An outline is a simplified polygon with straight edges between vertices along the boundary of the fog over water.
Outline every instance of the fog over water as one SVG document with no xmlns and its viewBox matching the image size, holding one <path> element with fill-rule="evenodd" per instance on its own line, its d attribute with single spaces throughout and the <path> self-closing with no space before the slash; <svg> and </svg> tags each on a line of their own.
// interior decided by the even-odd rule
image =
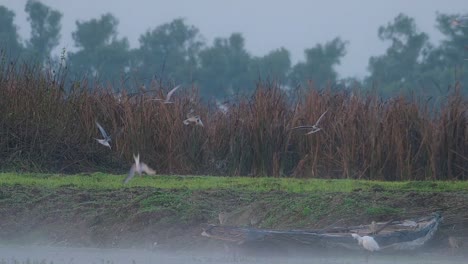
<svg viewBox="0 0 468 264">
<path fill-rule="evenodd" d="M 278 263 L 303 264 L 307 263 L 328 264 L 339 264 L 366 263 L 366 256 L 365 252 L 352 253 L 340 252 L 333 254 L 329 252 L 325 255 L 310 254 L 298 256 L 278 256 L 270 257 L 228 253 L 216 250 L 208 251 L 176 251 L 172 252 L 160 250 L 118 249 L 69 248 L 61 247 L 29 246 L 0 246 L 0 263 L 5 264 L 16 263 L 52 263 L 56 264 L 89 263 L 111 263 L 116 264 L 137 263 L 141 264 L 152 263 L 182 264 L 201 263 L 274 263 Z M 435 255 L 427 253 L 416 254 L 407 254 L 403 255 L 377 254 L 369 256 L 369 263 L 395 264 L 400 263 L 429 263 L 445 263 L 449 264 L 456 263 L 464 263 L 464 258 L 460 256 L 444 255 Z"/>
</svg>

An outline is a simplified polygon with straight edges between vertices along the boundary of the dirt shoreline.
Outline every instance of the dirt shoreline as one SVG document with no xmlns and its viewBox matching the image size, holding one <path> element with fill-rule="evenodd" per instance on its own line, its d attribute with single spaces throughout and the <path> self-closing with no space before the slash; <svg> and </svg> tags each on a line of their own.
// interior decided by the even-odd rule
<svg viewBox="0 0 468 264">
<path fill-rule="evenodd" d="M 342 226 L 368 223 L 373 220 L 380 221 L 392 218 L 414 217 L 434 211 L 441 211 L 445 219 L 440 229 L 428 247 L 444 252 L 448 247 L 447 237 L 452 236 L 461 237 L 467 246 L 468 230 L 468 192 L 444 193 L 401 192 L 382 192 L 378 190 L 369 192 L 293 194 L 279 191 L 258 193 L 228 190 L 203 190 L 197 191 L 148 188 L 129 188 L 114 190 L 83 190 L 71 186 L 52 189 L 30 186 L 0 186 L 0 243 L 61 246 L 114 248 L 174 249 L 189 250 L 215 247 L 222 250 L 223 244 L 200 236 L 203 227 L 209 224 L 218 222 L 218 213 L 222 211 L 228 212 L 227 224 L 238 226 L 252 226 L 260 228 L 285 229 L 310 229 L 321 228 L 339 221 Z"/>
</svg>

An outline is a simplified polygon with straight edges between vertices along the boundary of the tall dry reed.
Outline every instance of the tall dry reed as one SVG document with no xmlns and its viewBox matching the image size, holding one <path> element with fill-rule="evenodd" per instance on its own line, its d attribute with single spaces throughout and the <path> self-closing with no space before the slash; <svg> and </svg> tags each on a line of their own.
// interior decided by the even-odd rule
<svg viewBox="0 0 468 264">
<path fill-rule="evenodd" d="M 218 108 L 215 103 L 201 103 L 195 87 L 184 87 L 173 96 L 174 104 L 163 104 L 152 99 L 167 92 L 170 87 L 163 87 L 154 81 L 147 90 L 117 94 L 111 86 L 103 86 L 85 81 L 71 82 L 64 77 L 65 73 L 61 68 L 57 73 L 37 67 L 22 66 L 3 60 L 0 69 L 0 169 L 7 170 L 69 172 L 99 171 L 124 172 L 132 162 L 132 153 L 139 153 L 144 161 L 157 169 L 158 173 L 191 174 L 312 177 L 388 180 L 427 180 L 468 179 L 468 101 L 455 90 L 439 107 L 433 107 L 423 98 L 398 96 L 385 101 L 374 95 L 342 92 L 320 91 L 310 87 L 292 99 L 274 83 L 258 84 L 252 97 L 243 97 L 225 103 L 225 110 Z M 112 150 L 99 145 L 94 139 L 100 136 L 94 121 L 99 121 L 112 136 Z M 320 115 L 328 109 L 320 125 L 323 129 L 317 133 L 305 136 L 305 131 L 291 130 L 293 126 L 314 124 Z M 190 111 L 201 116 L 205 126 L 185 126 L 182 122 Z"/>
</svg>

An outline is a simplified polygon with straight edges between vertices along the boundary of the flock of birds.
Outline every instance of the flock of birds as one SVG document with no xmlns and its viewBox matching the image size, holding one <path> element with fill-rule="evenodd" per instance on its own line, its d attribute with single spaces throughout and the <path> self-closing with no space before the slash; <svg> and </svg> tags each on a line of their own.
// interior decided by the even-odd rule
<svg viewBox="0 0 468 264">
<path fill-rule="evenodd" d="M 133 155 L 134 161 L 125 180 L 124 178 L 123 184 L 127 184 L 135 175 L 136 172 L 139 176 L 145 173 L 149 175 L 154 175 L 156 172 L 146 164 L 140 161 L 140 154 Z M 368 251 L 372 252 L 380 250 L 381 248 L 374 238 L 368 235 L 362 236 L 353 233 L 352 237 L 358 241 L 358 244 Z M 305 135 L 313 134 L 323 129 L 318 125 L 328 111 L 327 109 L 318 119 L 314 125 L 307 125 L 292 127 L 291 130 L 302 129 L 310 130 Z M 96 124 L 103 138 L 99 139 L 95 138 L 99 144 L 111 148 L 110 141 L 111 143 L 111 138 L 100 124 L 96 120 Z M 183 122 L 184 125 L 188 125 L 192 124 L 204 127 L 203 123 L 199 115 L 194 115 L 192 110 L 187 114 L 187 118 Z M 165 104 L 171 104 L 175 103 L 170 99 L 176 91 L 182 85 L 178 85 L 168 92 L 165 98 L 156 98 L 150 100 L 161 102 Z M 452 20 L 451 24 L 455 27 L 468 27 L 468 16 L 463 16 Z M 449 239 L 450 245 L 454 244 L 453 248 L 458 248 L 459 246 L 451 236 Z M 220 214 L 220 224 L 224 224 L 225 220 L 225 216 Z M 468 45 L 464 47 L 468 50 Z M 372 223 L 374 226 L 375 222 Z"/>
<path fill-rule="evenodd" d="M 154 175 L 155 171 L 146 164 L 140 161 L 140 155 L 133 154 L 134 162 L 128 174 L 128 176 L 124 179 L 123 184 L 127 184 L 135 175 L 136 172 L 139 176 L 145 173 L 149 175 Z M 96 121 L 97 128 L 98 128 L 103 138 L 94 138 L 98 143 L 102 145 L 111 149 L 111 145 L 110 144 L 112 140 L 111 137 L 105 130 L 100 123 Z M 328 111 L 327 109 L 319 118 L 314 125 L 297 126 L 290 129 L 292 130 L 301 129 L 305 129 L 310 130 L 304 135 L 309 135 L 317 132 L 322 129 L 319 124 L 325 115 Z M 187 115 L 185 120 L 183 120 L 183 125 L 192 125 L 204 127 L 204 125 L 199 115 L 195 115 L 192 109 Z M 165 98 L 159 98 L 151 99 L 149 100 L 157 101 L 161 102 L 165 104 L 171 104 L 175 103 L 170 99 L 176 91 L 182 85 L 178 85 L 168 92 Z"/>
<path fill-rule="evenodd" d="M 123 181 L 123 184 L 127 184 L 136 174 L 141 175 L 145 173 L 149 175 L 154 175 L 156 172 L 146 164 L 140 161 L 140 154 L 138 153 L 137 155 L 133 154 L 134 162 L 131 167 L 127 176 Z M 112 140 L 111 137 L 105 130 L 100 123 L 96 121 L 97 128 L 98 128 L 103 138 L 94 138 L 98 143 L 102 145 L 111 149 L 111 145 L 110 144 Z M 194 115 L 192 109 L 187 115 L 187 119 L 183 120 L 183 124 L 186 125 L 194 124 L 202 127 L 204 126 L 202 121 L 199 115 Z M 154 101 L 159 101 L 165 104 L 173 104 L 174 102 L 170 100 L 172 96 L 181 85 L 178 85 L 168 92 L 165 98 L 150 99 Z"/>
</svg>

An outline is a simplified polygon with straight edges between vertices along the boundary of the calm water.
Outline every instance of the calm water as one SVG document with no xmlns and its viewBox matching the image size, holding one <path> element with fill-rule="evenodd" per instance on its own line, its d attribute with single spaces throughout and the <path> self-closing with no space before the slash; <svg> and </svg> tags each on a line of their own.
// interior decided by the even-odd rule
<svg viewBox="0 0 468 264">
<path fill-rule="evenodd" d="M 8 264 L 12 263 L 19 264 L 40 264 L 78 264 L 85 263 L 108 264 L 130 264 L 135 263 L 139 264 L 152 263 L 182 264 L 203 263 L 280 263 L 300 264 L 305 263 L 311 264 L 315 263 L 320 264 L 343 264 L 366 263 L 365 255 L 355 254 L 351 256 L 347 256 L 343 253 L 338 256 L 321 256 L 289 257 L 279 256 L 272 258 L 262 257 L 242 256 L 221 252 L 185 252 L 183 253 L 179 251 L 171 253 L 170 252 L 129 249 L 106 249 L 84 248 L 51 247 L 33 246 L 0 246 L 0 264 Z M 468 263 L 468 261 L 460 256 L 452 256 L 449 254 L 446 256 L 422 254 L 418 255 L 393 256 L 391 255 L 370 255 L 368 263 L 380 263 L 384 264 L 403 263 Z"/>
</svg>

